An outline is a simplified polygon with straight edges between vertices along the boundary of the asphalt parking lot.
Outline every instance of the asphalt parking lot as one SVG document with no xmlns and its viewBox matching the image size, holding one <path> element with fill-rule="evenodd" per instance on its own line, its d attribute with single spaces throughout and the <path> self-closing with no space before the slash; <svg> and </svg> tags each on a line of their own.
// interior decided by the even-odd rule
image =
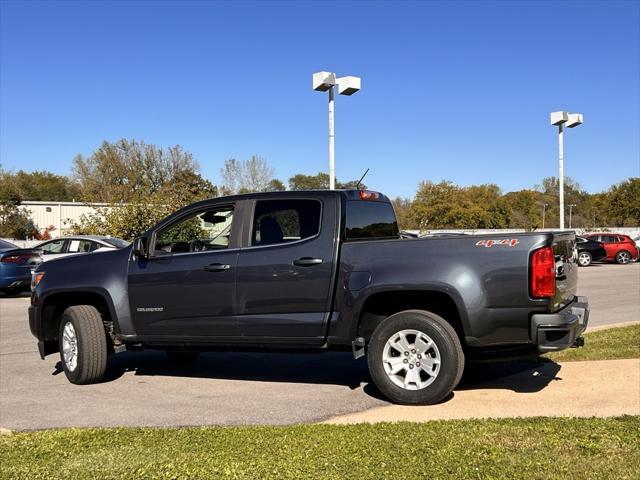
<svg viewBox="0 0 640 480">
<path fill-rule="evenodd" d="M 58 365 L 58 354 L 40 360 L 34 339 L 29 332 L 27 315 L 28 295 L 21 298 L 0 298 L 0 427 L 12 429 L 37 429 L 76 426 L 118 426 L 141 425 L 150 426 L 272 424 L 314 422 L 387 404 L 370 383 L 364 359 L 354 361 L 349 353 L 301 354 L 251 353 L 204 353 L 192 368 L 181 369 L 170 364 L 161 351 L 129 352 L 111 357 L 106 381 L 98 385 L 74 386 L 68 382 Z M 580 270 L 579 294 L 589 296 L 591 307 L 590 326 L 640 320 L 640 263 L 625 266 L 598 264 Z M 530 392 L 545 388 L 545 381 L 532 385 L 528 373 L 532 367 L 525 365 L 498 365 L 487 367 L 479 378 L 467 380 L 459 389 L 473 390 L 475 383 L 495 379 L 497 387 L 518 392 Z M 508 377 L 509 381 L 498 381 Z"/>
</svg>

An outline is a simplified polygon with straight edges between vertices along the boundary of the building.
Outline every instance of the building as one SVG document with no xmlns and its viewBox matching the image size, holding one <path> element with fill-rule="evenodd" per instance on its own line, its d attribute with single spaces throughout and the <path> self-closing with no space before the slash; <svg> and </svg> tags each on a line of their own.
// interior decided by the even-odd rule
<svg viewBox="0 0 640 480">
<path fill-rule="evenodd" d="M 37 201 L 24 201 L 19 205 L 28 211 L 30 217 L 40 232 L 51 226 L 56 229 L 50 232 L 51 237 L 63 236 L 70 233 L 70 229 L 71 225 L 78 222 L 83 214 L 84 215 L 95 213 L 95 209 L 109 207 L 110 205 L 106 203 L 61 202 Z"/>
</svg>

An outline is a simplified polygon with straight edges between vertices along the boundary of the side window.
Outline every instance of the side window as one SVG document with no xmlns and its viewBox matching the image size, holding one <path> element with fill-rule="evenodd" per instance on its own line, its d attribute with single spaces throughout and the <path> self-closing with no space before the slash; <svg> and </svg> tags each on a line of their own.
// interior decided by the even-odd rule
<svg viewBox="0 0 640 480">
<path fill-rule="evenodd" d="M 87 240 L 70 240 L 67 250 L 68 253 L 85 253 L 89 252 L 93 250 L 92 246 L 93 246 L 94 242 Z"/>
<path fill-rule="evenodd" d="M 257 202 L 254 213 L 251 245 L 256 246 L 270 245 L 297 241 L 317 235 L 320 229 L 321 205 L 318 200 L 268 200 Z"/>
<path fill-rule="evenodd" d="M 399 231 L 393 207 L 390 203 L 360 200 L 346 201 L 346 238 L 349 240 L 379 238 L 399 238 Z"/>
<path fill-rule="evenodd" d="M 45 255 L 50 254 L 54 254 L 63 253 L 63 249 L 65 241 L 64 239 L 59 239 L 61 240 L 56 240 L 49 242 L 45 244 L 40 247 Z"/>
<path fill-rule="evenodd" d="M 157 234 L 156 239 L 155 250 L 160 252 L 177 253 L 199 252 L 224 249 L 228 248 L 233 218 L 233 206 L 223 206 L 196 212 L 165 228 Z"/>
</svg>

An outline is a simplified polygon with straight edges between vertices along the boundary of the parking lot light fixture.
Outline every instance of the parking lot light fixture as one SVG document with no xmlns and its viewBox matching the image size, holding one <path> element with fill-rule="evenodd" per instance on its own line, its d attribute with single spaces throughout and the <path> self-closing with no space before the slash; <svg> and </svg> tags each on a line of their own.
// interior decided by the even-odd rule
<svg viewBox="0 0 640 480">
<path fill-rule="evenodd" d="M 338 85 L 338 93 L 341 95 L 350 96 L 359 91 L 361 87 L 361 77 L 347 76 L 336 78 L 336 74 L 331 72 L 321 71 L 313 74 L 313 90 L 323 92 L 328 91 L 329 95 L 329 169 L 330 189 L 335 190 L 335 167 L 334 126 L 334 87 Z"/>
<path fill-rule="evenodd" d="M 564 152 L 563 143 L 564 127 L 565 125 L 570 128 L 575 128 L 583 123 L 583 115 L 576 113 L 569 113 L 565 111 L 556 111 L 550 113 L 550 124 L 558 127 L 558 140 L 559 162 L 559 205 L 560 229 L 564 229 Z"/>
</svg>

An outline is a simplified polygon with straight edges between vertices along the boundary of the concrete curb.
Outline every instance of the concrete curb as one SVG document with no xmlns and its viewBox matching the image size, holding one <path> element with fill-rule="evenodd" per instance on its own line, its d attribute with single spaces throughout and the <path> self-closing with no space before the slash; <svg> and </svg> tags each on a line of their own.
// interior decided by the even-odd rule
<svg viewBox="0 0 640 480">
<path fill-rule="evenodd" d="M 405 421 L 418 422 L 453 419 L 535 417 L 545 416 L 560 417 L 605 417 L 625 415 L 640 415 L 640 359 L 569 362 L 561 364 L 547 363 L 496 378 L 491 378 L 468 386 L 464 385 L 456 389 L 452 398 L 440 404 L 425 406 L 412 406 L 392 405 L 375 408 L 361 412 L 335 417 L 323 423 L 338 424 L 391 422 Z"/>
<path fill-rule="evenodd" d="M 593 327 L 588 327 L 585 333 L 587 333 L 615 328 L 619 328 L 624 327 L 635 325 L 639 325 L 640 321 L 626 321 L 628 322 L 623 322 L 597 326 Z"/>
<path fill-rule="evenodd" d="M 7 436 L 12 435 L 13 432 L 9 429 L 1 427 L 0 428 L 0 436 Z"/>
</svg>

